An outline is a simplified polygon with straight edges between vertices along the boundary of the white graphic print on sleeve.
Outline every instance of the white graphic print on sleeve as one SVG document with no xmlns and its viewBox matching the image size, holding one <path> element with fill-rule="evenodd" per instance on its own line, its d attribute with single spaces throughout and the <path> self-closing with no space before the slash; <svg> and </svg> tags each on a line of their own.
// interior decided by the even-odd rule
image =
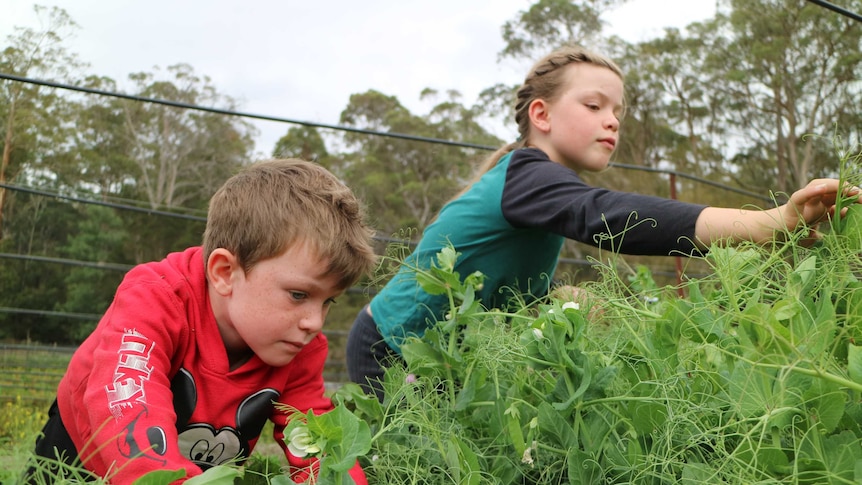
<svg viewBox="0 0 862 485">
<path fill-rule="evenodd" d="M 150 363 L 150 356 L 155 344 L 134 329 L 126 329 L 118 351 L 118 360 L 114 373 L 112 383 L 105 387 L 110 411 L 116 420 L 123 416 L 123 410 L 130 408 L 136 403 L 146 404 L 146 397 L 144 387 L 144 383 L 149 380 L 152 370 Z"/>
</svg>

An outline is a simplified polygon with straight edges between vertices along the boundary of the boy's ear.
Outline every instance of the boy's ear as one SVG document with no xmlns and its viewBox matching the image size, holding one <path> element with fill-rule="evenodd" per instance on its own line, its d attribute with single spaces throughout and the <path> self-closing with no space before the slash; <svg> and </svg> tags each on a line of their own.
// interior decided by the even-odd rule
<svg viewBox="0 0 862 485">
<path fill-rule="evenodd" d="M 207 279 L 212 287 L 218 294 L 225 296 L 231 294 L 233 279 L 236 271 L 242 271 L 235 255 L 229 251 L 223 248 L 218 248 L 211 253 L 208 258 L 206 264 L 206 271 Z"/>
<path fill-rule="evenodd" d="M 550 131 L 550 120 L 549 105 L 544 99 L 535 99 L 530 104 L 528 108 L 528 114 L 530 119 L 531 125 L 542 133 L 546 133 Z"/>
</svg>

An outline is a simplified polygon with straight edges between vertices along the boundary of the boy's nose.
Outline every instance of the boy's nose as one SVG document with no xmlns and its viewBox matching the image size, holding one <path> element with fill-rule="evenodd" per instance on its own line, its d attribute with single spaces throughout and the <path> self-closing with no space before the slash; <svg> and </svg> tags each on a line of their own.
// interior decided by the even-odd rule
<svg viewBox="0 0 862 485">
<path fill-rule="evenodd" d="M 300 327 L 307 332 L 312 333 L 320 332 L 322 330 L 326 315 L 326 312 L 323 308 L 318 310 L 311 310 L 303 316 L 303 317 L 300 321 Z"/>
</svg>

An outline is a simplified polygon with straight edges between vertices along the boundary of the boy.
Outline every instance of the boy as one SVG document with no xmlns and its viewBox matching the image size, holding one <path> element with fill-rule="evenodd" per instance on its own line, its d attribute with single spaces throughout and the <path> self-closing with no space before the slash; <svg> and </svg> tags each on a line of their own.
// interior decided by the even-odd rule
<svg viewBox="0 0 862 485">
<path fill-rule="evenodd" d="M 282 438 L 287 416 L 273 407 L 276 400 L 302 411 L 326 412 L 334 406 L 324 395 L 323 369 L 328 343 L 321 331 L 328 309 L 333 301 L 373 267 L 375 257 L 371 243 L 371 230 L 365 225 L 360 204 L 351 191 L 321 166 L 298 160 L 273 160 L 250 165 L 228 180 L 211 199 L 203 244 L 133 268 L 125 277 L 98 326 L 73 355 L 35 452 L 50 459 L 62 455 L 68 464 L 78 457 L 85 468 L 115 484 L 130 483 L 151 470 L 184 469 L 188 478 L 202 473 L 204 468 L 248 459 L 267 419 L 274 421 L 276 441 L 284 448 L 295 480 L 307 477 L 311 464 L 288 453 Z M 358 464 L 349 472 L 358 484 L 368 483 Z"/>
</svg>

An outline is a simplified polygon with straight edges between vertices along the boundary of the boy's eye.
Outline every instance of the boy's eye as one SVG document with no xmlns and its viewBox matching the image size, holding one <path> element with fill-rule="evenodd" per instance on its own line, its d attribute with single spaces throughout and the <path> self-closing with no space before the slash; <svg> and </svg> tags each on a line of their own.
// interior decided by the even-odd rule
<svg viewBox="0 0 862 485">
<path fill-rule="evenodd" d="M 337 302 L 334 298 L 330 298 L 325 301 L 325 305 L 328 306 L 334 305 L 338 303 Z"/>
<path fill-rule="evenodd" d="M 307 294 L 303 292 L 293 291 L 291 291 L 290 294 L 291 298 L 295 299 L 296 300 L 302 300 L 307 298 Z"/>
</svg>

